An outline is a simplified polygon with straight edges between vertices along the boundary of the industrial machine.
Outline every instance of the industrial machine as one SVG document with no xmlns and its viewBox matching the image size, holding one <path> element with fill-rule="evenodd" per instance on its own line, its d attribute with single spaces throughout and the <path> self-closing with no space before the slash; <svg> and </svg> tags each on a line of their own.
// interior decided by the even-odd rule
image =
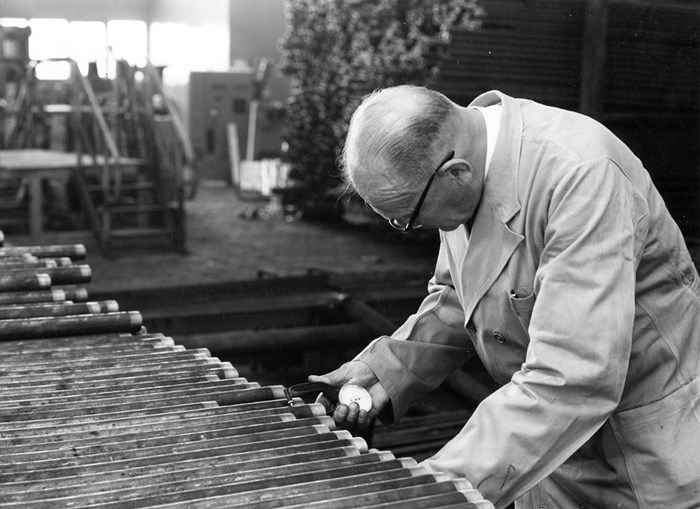
<svg viewBox="0 0 700 509">
<path fill-rule="evenodd" d="M 17 214 L 28 201 L 30 234 L 36 239 L 62 214 L 69 216 L 69 224 L 62 223 L 57 227 L 91 228 L 104 253 L 110 254 L 116 242 L 159 237 L 168 241 L 179 251 L 185 251 L 184 199 L 192 193 L 194 167 L 192 148 L 182 120 L 163 90 L 160 71 L 148 63 L 144 68 L 131 67 L 126 61 L 118 61 L 116 77 L 112 79 L 100 78 L 94 72 L 83 77 L 76 62 L 67 58 L 31 62 L 25 55 L 21 72 L 14 71 L 18 56 L 0 61 L 0 68 L 5 68 L 4 95 L 0 114 L 0 179 L 5 186 L 17 189 L 5 207 L 16 224 L 24 218 Z M 42 80 L 36 71 L 46 65 L 66 66 L 68 78 L 64 80 Z"/>
</svg>

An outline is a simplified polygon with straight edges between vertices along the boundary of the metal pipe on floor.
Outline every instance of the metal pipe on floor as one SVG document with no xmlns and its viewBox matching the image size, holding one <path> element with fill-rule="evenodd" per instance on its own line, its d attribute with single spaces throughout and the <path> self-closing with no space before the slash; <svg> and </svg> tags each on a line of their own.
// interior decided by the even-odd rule
<svg viewBox="0 0 700 509">
<path fill-rule="evenodd" d="M 273 350 L 333 349 L 364 345 L 372 338 L 372 333 L 365 325 L 356 323 L 347 324 L 298 327 L 284 329 L 240 330 L 179 336 L 175 340 L 189 349 L 204 347 L 210 349 L 214 355 L 224 357 L 233 355 L 247 354 Z"/>
</svg>

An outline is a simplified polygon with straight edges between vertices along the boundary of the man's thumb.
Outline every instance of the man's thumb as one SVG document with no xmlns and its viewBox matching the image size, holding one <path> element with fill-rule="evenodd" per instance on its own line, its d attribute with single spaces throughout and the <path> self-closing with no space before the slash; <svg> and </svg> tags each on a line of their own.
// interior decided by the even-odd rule
<svg viewBox="0 0 700 509">
<path fill-rule="evenodd" d="M 341 367 L 331 372 L 324 375 L 312 375 L 308 376 L 308 382 L 320 382 L 328 384 L 332 386 L 340 386 L 345 384 L 349 379 L 347 375 L 347 371 L 343 365 Z"/>
</svg>

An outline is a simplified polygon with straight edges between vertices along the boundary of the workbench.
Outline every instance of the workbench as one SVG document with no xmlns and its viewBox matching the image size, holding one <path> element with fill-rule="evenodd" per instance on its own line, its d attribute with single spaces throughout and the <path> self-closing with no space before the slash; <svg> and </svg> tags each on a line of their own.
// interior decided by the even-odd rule
<svg viewBox="0 0 700 509">
<path fill-rule="evenodd" d="M 94 159 L 90 154 L 84 154 L 80 155 L 74 152 L 32 148 L 26 149 L 0 150 L 0 178 L 20 178 L 27 182 L 28 187 L 29 213 L 29 232 L 33 241 L 40 240 L 43 230 L 43 199 L 42 180 L 56 178 L 66 180 L 73 172 L 83 168 L 95 167 L 103 165 L 105 161 L 104 156 L 98 156 Z M 121 158 L 116 163 L 121 166 L 136 165 L 140 163 L 139 159 Z"/>
</svg>

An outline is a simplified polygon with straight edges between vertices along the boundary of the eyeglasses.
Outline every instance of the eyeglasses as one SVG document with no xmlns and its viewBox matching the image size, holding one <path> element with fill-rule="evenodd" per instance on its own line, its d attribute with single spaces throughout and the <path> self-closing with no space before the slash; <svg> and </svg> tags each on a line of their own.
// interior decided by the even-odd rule
<svg viewBox="0 0 700 509">
<path fill-rule="evenodd" d="M 409 222 L 404 223 L 401 218 L 388 219 L 391 226 L 404 233 L 413 230 L 421 228 L 423 224 L 415 222 L 418 216 L 423 203 L 426 197 L 433 180 L 442 166 L 454 157 L 454 151 L 451 151 L 443 161 L 439 165 L 430 177 L 417 203 L 415 208 L 408 221 Z"/>
</svg>

